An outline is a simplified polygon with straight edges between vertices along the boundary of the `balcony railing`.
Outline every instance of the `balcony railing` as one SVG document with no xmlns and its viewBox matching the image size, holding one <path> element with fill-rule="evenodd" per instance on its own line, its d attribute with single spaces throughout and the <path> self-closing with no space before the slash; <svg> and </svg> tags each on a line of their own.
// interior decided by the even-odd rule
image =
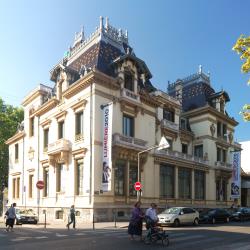
<svg viewBox="0 0 250 250">
<path fill-rule="evenodd" d="M 129 90 L 125 88 L 124 87 L 121 91 L 121 97 L 129 99 L 136 102 L 140 102 L 140 96 L 134 92 Z"/>
<path fill-rule="evenodd" d="M 215 166 L 220 167 L 227 168 L 231 169 L 229 168 L 232 168 L 232 164 L 230 163 L 223 162 L 219 161 L 216 161 L 215 164 Z"/>
<path fill-rule="evenodd" d="M 49 144 L 48 147 L 48 152 L 47 150 L 48 155 L 53 155 L 59 153 L 63 151 L 70 151 L 71 149 L 71 145 L 70 141 L 62 138 L 63 139 L 60 139 L 54 142 Z"/>
<path fill-rule="evenodd" d="M 119 134 L 120 133 L 117 133 L 113 134 L 113 144 L 116 145 L 122 145 L 134 148 L 138 148 L 138 149 L 142 150 L 146 149 L 146 146 L 147 142 L 141 139 L 139 139 L 132 137 L 127 136 Z"/>
<path fill-rule="evenodd" d="M 155 154 L 158 156 L 168 156 L 173 158 L 177 158 L 177 159 L 190 161 L 198 163 L 202 163 L 203 164 L 208 165 L 208 160 L 205 160 L 202 158 L 191 155 L 185 154 L 177 151 L 173 151 L 168 149 L 164 150 L 160 150 L 160 151 L 155 150 Z"/>
<path fill-rule="evenodd" d="M 163 128 L 167 128 L 177 131 L 179 130 L 179 128 L 178 124 L 175 123 L 171 121 L 164 119 L 162 119 L 161 122 L 161 127 Z"/>
</svg>

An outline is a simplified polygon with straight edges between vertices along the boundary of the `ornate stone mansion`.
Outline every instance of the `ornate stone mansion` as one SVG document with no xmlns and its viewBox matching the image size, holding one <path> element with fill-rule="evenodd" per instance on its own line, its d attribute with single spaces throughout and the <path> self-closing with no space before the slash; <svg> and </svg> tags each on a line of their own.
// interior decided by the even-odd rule
<svg viewBox="0 0 250 250">
<path fill-rule="evenodd" d="M 35 209 L 41 218 L 45 210 L 50 220 L 66 220 L 70 205 L 75 204 L 78 220 L 92 221 L 93 212 L 100 219 L 112 218 L 114 211 L 119 216 L 127 215 L 137 198 L 134 183 L 139 179 L 142 184 L 141 200 L 144 207 L 155 201 L 161 209 L 167 206 L 215 207 L 225 207 L 231 205 L 232 152 L 240 149 L 240 144 L 234 142 L 235 127 L 238 123 L 226 112 L 226 103 L 230 101 L 228 94 L 224 91 L 216 92 L 211 85 L 209 75 L 205 74 L 200 67 L 197 73 L 168 85 L 168 93 L 155 88 L 151 82 L 152 74 L 144 61 L 137 57 L 128 40 L 128 34 L 111 26 L 107 18 L 105 22 L 101 16 L 99 26 L 87 39 L 83 30 L 76 34 L 73 44 L 62 60 L 51 69 L 50 76 L 55 86 L 39 85 L 25 97 L 22 103 L 24 110 L 24 120 L 17 133 L 6 142 L 9 146 L 9 203 L 16 202 L 18 207 Z M 110 148 L 109 171 L 110 186 L 104 190 L 103 163 L 103 116 L 104 106 L 112 104 Z M 153 150 L 141 155 L 138 172 L 138 153 L 150 147 L 158 144 L 163 135 L 168 141 L 171 147 L 161 150 Z M 44 187 L 41 191 L 35 186 L 38 180 L 44 180 Z"/>
</svg>

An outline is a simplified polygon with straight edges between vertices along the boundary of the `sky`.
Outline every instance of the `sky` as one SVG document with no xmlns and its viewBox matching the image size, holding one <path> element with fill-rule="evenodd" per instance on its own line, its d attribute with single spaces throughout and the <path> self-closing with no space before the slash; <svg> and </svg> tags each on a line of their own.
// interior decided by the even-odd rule
<svg viewBox="0 0 250 250">
<path fill-rule="evenodd" d="M 156 88 L 166 91 L 168 82 L 173 82 L 197 72 L 201 64 L 205 73 L 210 72 L 212 87 L 217 91 L 225 90 L 229 94 L 230 100 L 226 107 L 228 113 L 238 121 L 234 138 L 237 142 L 250 140 L 250 123 L 244 122 L 239 113 L 244 104 L 250 102 L 250 89 L 247 85 L 247 80 L 250 75 L 240 73 L 242 62 L 232 48 L 237 39 L 241 34 L 250 35 L 250 21 L 249 17 L 250 1 L 246 0 L 187 0 L 128 0 L 124 1 L 116 0 L 94 0 L 88 1 L 44 0 L 40 1 L 14 0 L 6 1 L 0 0 L 0 97 L 8 104 L 15 106 L 20 106 L 24 97 L 41 83 L 51 86 L 55 86 L 50 80 L 49 70 L 63 57 L 65 51 L 72 45 L 75 32 L 79 31 L 83 24 L 85 32 L 85 38 L 89 36 L 99 24 L 99 16 L 109 17 L 110 24 L 115 27 L 128 30 L 129 42 L 133 48 L 136 56 L 144 60 L 153 75 L 152 82 Z"/>
</svg>

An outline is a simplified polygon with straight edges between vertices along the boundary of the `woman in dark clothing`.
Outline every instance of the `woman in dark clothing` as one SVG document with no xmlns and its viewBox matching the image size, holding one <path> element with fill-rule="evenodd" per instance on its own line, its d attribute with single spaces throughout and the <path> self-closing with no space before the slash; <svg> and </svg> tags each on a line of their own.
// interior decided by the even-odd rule
<svg viewBox="0 0 250 250">
<path fill-rule="evenodd" d="M 144 216 L 142 211 L 140 207 L 141 203 L 139 200 L 138 202 L 136 202 L 132 211 L 132 213 L 128 228 L 128 234 L 130 235 L 130 239 L 133 240 L 134 240 L 134 235 L 137 235 L 141 237 L 142 240 L 142 221 Z"/>
</svg>

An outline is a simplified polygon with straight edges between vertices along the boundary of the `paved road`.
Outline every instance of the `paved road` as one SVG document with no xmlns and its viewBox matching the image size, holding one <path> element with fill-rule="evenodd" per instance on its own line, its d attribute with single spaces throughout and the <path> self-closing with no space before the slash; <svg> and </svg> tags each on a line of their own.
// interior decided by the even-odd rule
<svg viewBox="0 0 250 250">
<path fill-rule="evenodd" d="M 40 228 L 25 226 L 27 227 L 16 227 L 14 232 L 5 232 L 3 228 L 0 231 L 0 250 L 24 250 L 22 249 L 42 250 L 58 249 L 63 250 L 95 250 L 102 249 L 113 250 L 134 249 L 138 250 L 143 249 L 162 249 L 161 244 L 146 245 L 138 240 L 130 241 L 127 234 L 127 229 L 121 228 L 110 228 L 98 229 L 94 231 L 90 229 L 78 229 L 74 230 L 58 229 L 60 228 L 44 230 Z M 196 227 L 189 226 L 178 228 L 166 228 L 169 233 L 170 245 L 166 248 L 170 250 L 175 249 L 209 250 L 237 250 L 250 250 L 250 222 L 244 223 L 236 223 L 212 225 L 204 225 Z"/>
</svg>

